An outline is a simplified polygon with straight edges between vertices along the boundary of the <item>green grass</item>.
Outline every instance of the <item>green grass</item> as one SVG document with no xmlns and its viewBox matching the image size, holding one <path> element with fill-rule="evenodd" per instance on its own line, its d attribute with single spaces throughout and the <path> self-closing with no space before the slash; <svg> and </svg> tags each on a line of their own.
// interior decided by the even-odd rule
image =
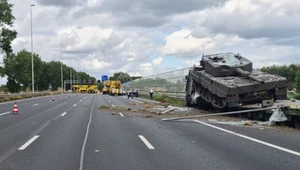
<svg viewBox="0 0 300 170">
<path fill-rule="evenodd" d="M 293 92 L 293 93 L 288 94 L 288 99 L 295 99 L 300 100 L 300 93 Z"/>
<path fill-rule="evenodd" d="M 154 100 L 159 101 L 163 103 L 169 104 L 174 106 L 178 106 L 182 107 L 186 105 L 186 102 L 182 100 L 172 97 L 170 97 L 164 94 L 157 94 L 155 95 L 154 93 L 153 98 Z M 148 95 L 139 94 L 139 97 L 147 99 L 150 99 L 150 96 Z"/>
<path fill-rule="evenodd" d="M 23 99 L 34 97 L 44 96 L 56 94 L 59 94 L 59 92 L 46 92 L 48 93 L 40 94 L 28 94 L 24 95 L 14 96 L 0 97 L 0 103 L 3 102 L 18 100 Z"/>
</svg>

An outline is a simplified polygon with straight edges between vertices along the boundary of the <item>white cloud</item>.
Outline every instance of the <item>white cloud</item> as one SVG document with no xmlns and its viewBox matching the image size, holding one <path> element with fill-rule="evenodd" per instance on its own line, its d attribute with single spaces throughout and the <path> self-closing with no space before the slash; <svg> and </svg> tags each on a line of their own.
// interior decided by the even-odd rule
<svg viewBox="0 0 300 170">
<path fill-rule="evenodd" d="M 152 63 L 154 66 L 161 65 L 163 61 L 163 57 L 159 57 L 157 58 L 152 60 Z"/>
<path fill-rule="evenodd" d="M 13 43 L 14 52 L 23 49 L 30 50 L 30 25 L 29 4 L 36 4 L 33 11 L 34 52 L 38 53 L 44 61 L 60 60 L 60 44 L 63 44 L 63 62 L 69 66 L 71 59 L 73 68 L 79 71 L 84 71 L 93 76 L 98 76 L 102 74 L 112 74 L 119 71 L 127 72 L 133 75 L 140 75 L 145 76 L 161 72 L 168 71 L 172 68 L 184 67 L 199 64 L 202 54 L 225 52 L 231 51 L 240 53 L 251 60 L 255 67 L 259 67 L 276 63 L 284 64 L 299 63 L 300 47 L 300 0 L 200 0 L 163 0 L 144 1 L 132 0 L 90 0 L 86 1 L 80 0 L 73 1 L 67 0 L 30 0 L 26 1 L 16 0 L 11 0 L 14 5 L 13 11 L 16 19 L 14 28 L 18 31 L 18 37 Z"/>
</svg>

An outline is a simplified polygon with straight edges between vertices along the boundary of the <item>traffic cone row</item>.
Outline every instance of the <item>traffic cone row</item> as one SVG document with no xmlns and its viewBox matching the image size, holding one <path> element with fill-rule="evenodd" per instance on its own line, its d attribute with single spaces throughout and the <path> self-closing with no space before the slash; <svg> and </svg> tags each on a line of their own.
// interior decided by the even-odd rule
<svg viewBox="0 0 300 170">
<path fill-rule="evenodd" d="M 13 110 L 13 114 L 18 114 L 18 107 L 16 101 L 14 104 Z"/>
</svg>

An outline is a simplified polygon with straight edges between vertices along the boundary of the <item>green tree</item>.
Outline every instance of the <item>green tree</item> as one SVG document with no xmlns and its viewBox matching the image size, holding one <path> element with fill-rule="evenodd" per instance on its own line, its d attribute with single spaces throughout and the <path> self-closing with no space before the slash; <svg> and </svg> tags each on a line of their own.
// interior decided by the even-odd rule
<svg viewBox="0 0 300 170">
<path fill-rule="evenodd" d="M 5 66 L 3 70 L 6 76 L 7 74 L 8 80 L 7 84 L 8 83 L 10 83 L 10 86 L 17 86 L 11 88 L 14 92 L 18 91 L 17 89 L 21 90 L 25 90 L 29 87 L 30 88 L 32 87 L 31 82 L 32 84 L 31 61 L 31 53 L 25 50 L 22 50 L 16 54 L 12 54 L 8 57 L 4 58 L 4 62 Z M 40 58 L 37 54 L 33 54 L 34 64 L 35 80 L 35 85 L 39 85 L 36 82 L 38 82 L 41 78 L 40 69 L 41 71 L 42 62 Z M 24 87 L 20 89 L 19 87 Z"/>
<path fill-rule="evenodd" d="M 0 41 L 0 50 L 5 53 L 6 57 L 10 55 L 13 52 L 12 49 L 11 45 L 12 41 L 16 38 L 17 34 L 18 33 L 14 30 L 9 29 L 13 26 L 13 20 L 16 18 L 12 15 L 12 11 L 13 5 L 11 4 L 9 4 L 7 0 L 0 0 Z"/>
<path fill-rule="evenodd" d="M 123 83 L 130 81 L 131 79 L 130 75 L 127 73 L 121 72 L 117 72 L 116 74 L 115 72 L 113 76 L 108 79 L 111 80 L 120 80 L 122 84 Z"/>
<path fill-rule="evenodd" d="M 296 73 L 295 83 L 294 84 L 298 92 L 300 89 L 300 71 L 299 69 Z"/>
</svg>

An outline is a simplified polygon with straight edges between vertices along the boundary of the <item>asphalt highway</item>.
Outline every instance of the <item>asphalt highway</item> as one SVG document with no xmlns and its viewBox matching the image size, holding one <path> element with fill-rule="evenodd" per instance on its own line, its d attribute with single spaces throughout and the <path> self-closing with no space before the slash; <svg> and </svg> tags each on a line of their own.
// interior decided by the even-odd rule
<svg viewBox="0 0 300 170">
<path fill-rule="evenodd" d="M 130 116 L 131 114 L 138 115 L 140 113 L 123 112 L 106 108 L 114 107 L 131 108 L 138 106 L 146 100 L 137 98 L 129 99 L 123 96 L 113 96 L 98 94 L 70 94 L 55 95 L 55 101 L 51 100 L 52 96 L 48 96 L 17 101 L 19 114 L 12 114 L 14 102 L 0 103 L 0 170 L 52 170 L 56 169 L 67 170 L 89 170 L 110 169 L 115 170 L 119 169 L 134 170 L 161 169 L 166 170 L 183 169 L 190 170 L 194 169 L 231 170 L 261 170 L 269 169 L 276 170 L 293 170 L 300 169 L 300 133 L 287 131 L 265 130 L 254 128 L 215 124 L 196 120 L 165 122 L 158 118 L 147 118 L 140 116 Z"/>
</svg>

